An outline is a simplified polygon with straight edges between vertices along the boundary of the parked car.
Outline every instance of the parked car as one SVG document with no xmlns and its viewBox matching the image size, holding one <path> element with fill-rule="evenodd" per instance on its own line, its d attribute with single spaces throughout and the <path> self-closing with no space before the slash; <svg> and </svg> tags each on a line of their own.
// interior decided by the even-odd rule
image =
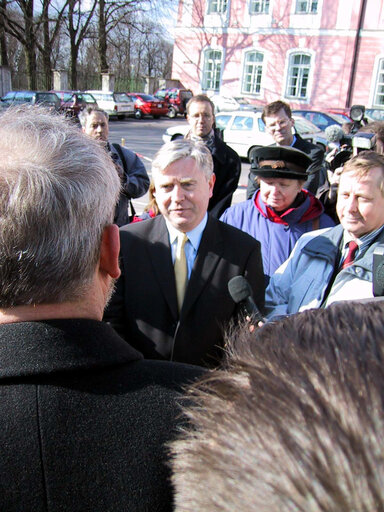
<svg viewBox="0 0 384 512">
<path fill-rule="evenodd" d="M 272 136 L 267 133 L 265 125 L 261 118 L 261 112 L 250 112 L 238 111 L 230 113 L 220 113 L 215 116 L 216 125 L 223 133 L 223 140 L 243 158 L 249 158 L 250 153 L 253 148 L 263 146 L 269 145 L 274 143 Z M 316 126 L 312 128 L 316 131 L 311 132 L 306 121 L 298 116 L 294 116 L 296 129 L 299 134 L 305 139 L 317 144 L 324 149 L 326 144 L 326 139 Z M 186 135 L 189 130 L 189 124 L 184 124 L 168 128 L 163 135 L 163 141 L 167 142 Z"/>
<path fill-rule="evenodd" d="M 366 108 L 365 112 L 365 116 L 369 122 L 378 121 L 384 121 L 384 108 Z"/>
<path fill-rule="evenodd" d="M 215 95 L 210 98 L 214 104 L 216 113 L 223 111 L 235 111 L 244 110 L 249 111 L 262 110 L 262 108 L 256 105 L 251 103 L 247 98 L 243 97 L 235 97 L 219 95 Z"/>
<path fill-rule="evenodd" d="M 308 110 L 304 109 L 296 109 L 292 111 L 293 114 L 300 115 L 314 124 L 321 130 L 324 131 L 327 127 L 332 125 L 337 124 L 341 126 L 346 120 L 342 116 L 338 114 L 327 113 L 319 111 Z M 350 119 L 347 120 L 350 121 Z"/>
<path fill-rule="evenodd" d="M 160 89 L 155 92 L 154 96 L 159 99 L 167 102 L 168 106 L 168 115 L 171 119 L 175 117 L 179 114 L 182 115 L 186 115 L 186 105 L 189 100 L 193 95 L 192 90 L 173 88 L 166 89 Z"/>
<path fill-rule="evenodd" d="M 160 99 L 148 94 L 142 93 L 127 93 L 128 96 L 134 99 L 135 117 L 140 120 L 144 115 L 152 115 L 156 120 L 162 116 L 168 116 L 168 105 L 166 101 Z"/>
<path fill-rule="evenodd" d="M 109 114 L 108 115 L 112 118 L 115 117 L 119 119 L 124 119 L 125 117 L 134 116 L 135 112 L 134 104 L 134 100 L 125 93 L 120 93 L 109 91 L 92 90 L 84 91 L 93 95 L 99 107 Z"/>
<path fill-rule="evenodd" d="M 351 122 L 352 120 L 349 115 L 350 109 L 346 108 L 331 108 L 327 109 L 327 112 L 332 114 L 336 114 L 344 119 L 345 122 Z"/>
<path fill-rule="evenodd" d="M 78 117 L 79 113 L 85 108 L 90 107 L 97 107 L 98 105 L 94 97 L 89 93 L 78 91 L 50 91 L 55 93 L 59 97 L 61 104 L 60 111 L 64 113 L 67 117 Z"/>
<path fill-rule="evenodd" d="M 5 107 L 12 105 L 31 104 L 40 104 L 48 107 L 54 110 L 59 111 L 61 103 L 60 100 L 56 94 L 51 92 L 45 91 L 11 91 L 1 98 L 2 105 Z"/>
</svg>

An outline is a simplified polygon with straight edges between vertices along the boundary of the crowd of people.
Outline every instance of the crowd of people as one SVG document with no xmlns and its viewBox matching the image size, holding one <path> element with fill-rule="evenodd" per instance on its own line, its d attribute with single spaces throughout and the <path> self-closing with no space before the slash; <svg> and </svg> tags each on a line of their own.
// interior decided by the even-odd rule
<svg viewBox="0 0 384 512">
<path fill-rule="evenodd" d="M 5 511 L 200 511 L 359 512 L 383 509 L 383 372 L 384 301 L 372 291 L 376 277 L 373 262 L 384 242 L 384 157 L 380 150 L 381 126 L 371 127 L 376 138 L 372 149 L 352 155 L 338 172 L 336 218 L 328 217 L 321 193 L 328 180 L 323 152 L 296 135 L 290 107 L 280 100 L 264 107 L 263 121 L 276 143 L 253 152 L 247 200 L 234 206 L 230 204 L 240 176 L 240 159 L 216 130 L 213 103 L 204 95 L 196 95 L 187 104 L 188 135 L 163 145 L 152 162 L 152 182 L 135 152 L 108 142 L 108 116 L 98 108 L 86 109 L 81 116 L 81 131 L 66 119 L 37 106 L 13 107 L 2 113 L 0 127 L 0 363 L 1 423 L 0 508 Z M 145 220 L 134 214 L 129 202 L 150 190 L 151 200 Z M 245 295 L 235 300 L 227 285 L 236 277 L 246 278 Z M 255 322 L 257 310 L 266 318 Z"/>
</svg>

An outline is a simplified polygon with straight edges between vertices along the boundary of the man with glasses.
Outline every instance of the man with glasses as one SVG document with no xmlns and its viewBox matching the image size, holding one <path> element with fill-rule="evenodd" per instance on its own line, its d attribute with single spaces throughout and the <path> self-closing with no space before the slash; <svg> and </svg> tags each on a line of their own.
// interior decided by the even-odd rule
<svg viewBox="0 0 384 512">
<path fill-rule="evenodd" d="M 235 151 L 223 142 L 219 131 L 215 129 L 214 103 L 206 96 L 201 94 L 195 96 L 190 99 L 186 106 L 187 114 L 187 119 L 191 129 L 185 138 L 204 142 L 210 151 L 213 159 L 215 179 L 215 185 L 213 190 L 213 194 L 209 201 L 208 210 L 212 216 L 219 218 L 223 213 L 231 204 L 233 194 L 237 188 L 240 176 L 241 168 L 241 162 L 239 157 Z"/>
<path fill-rule="evenodd" d="M 323 166 L 324 152 L 320 147 L 305 140 L 297 133 L 293 133 L 294 121 L 290 106 L 286 103 L 279 100 L 265 106 L 262 113 L 262 119 L 265 124 L 267 132 L 273 137 L 276 146 L 289 146 L 299 150 L 307 154 L 313 162 L 307 170 L 308 178 L 303 188 L 315 194 L 318 188 L 323 184 L 325 175 L 325 170 Z M 257 178 L 257 169 L 253 165 L 248 176 L 247 199 L 251 198 L 258 187 Z M 251 152 L 251 162 L 255 160 Z"/>
</svg>

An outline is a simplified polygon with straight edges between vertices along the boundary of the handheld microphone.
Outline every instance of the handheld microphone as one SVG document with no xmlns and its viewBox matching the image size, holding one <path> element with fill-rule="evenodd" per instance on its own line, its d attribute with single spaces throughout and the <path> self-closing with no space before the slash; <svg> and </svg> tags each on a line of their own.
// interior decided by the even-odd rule
<svg viewBox="0 0 384 512">
<path fill-rule="evenodd" d="M 241 305 L 248 316 L 252 318 L 252 323 L 258 324 L 260 322 L 266 323 L 266 319 L 262 315 L 260 311 L 254 301 L 252 295 L 252 290 L 250 285 L 244 276 L 240 275 L 232 278 L 228 283 L 228 290 L 234 302 Z"/>
<path fill-rule="evenodd" d="M 328 143 L 333 143 L 335 144 L 340 143 L 344 136 L 344 133 L 340 126 L 335 124 L 336 125 L 331 125 L 326 128 L 324 132 Z"/>
</svg>

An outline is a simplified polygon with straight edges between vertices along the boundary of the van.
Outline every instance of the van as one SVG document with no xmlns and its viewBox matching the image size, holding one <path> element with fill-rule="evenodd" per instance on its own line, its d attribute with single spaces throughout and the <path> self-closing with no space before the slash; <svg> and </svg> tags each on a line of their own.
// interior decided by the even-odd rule
<svg viewBox="0 0 384 512">
<path fill-rule="evenodd" d="M 104 110 L 110 117 L 114 117 L 120 119 L 124 119 L 125 117 L 134 116 L 135 112 L 134 104 L 134 100 L 125 93 L 120 93 L 109 91 L 89 90 L 84 92 L 92 94 L 96 101 L 100 109 Z"/>
</svg>

